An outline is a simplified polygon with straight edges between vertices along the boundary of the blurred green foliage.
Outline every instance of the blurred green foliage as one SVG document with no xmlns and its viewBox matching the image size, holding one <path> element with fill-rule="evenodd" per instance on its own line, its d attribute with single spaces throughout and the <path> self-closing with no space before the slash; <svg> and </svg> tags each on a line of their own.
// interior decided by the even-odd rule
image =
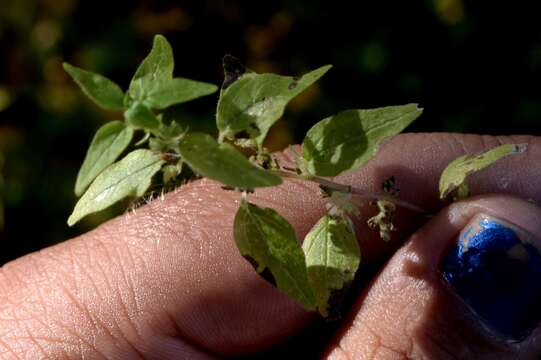
<svg viewBox="0 0 541 360">
<path fill-rule="evenodd" d="M 95 130 L 103 123 L 121 115 L 100 110 L 81 94 L 62 69 L 63 61 L 106 75 L 126 88 L 133 72 L 148 50 L 154 33 L 164 33 L 173 44 L 176 60 L 175 75 L 218 84 L 222 81 L 221 57 L 228 52 L 244 60 L 248 67 L 259 72 L 275 72 L 287 75 L 299 74 L 327 63 L 336 65 L 323 80 L 292 102 L 284 117 L 270 133 L 268 145 L 275 150 L 299 139 L 316 121 L 347 108 L 369 108 L 393 104 L 417 102 L 426 109 L 424 116 L 410 129 L 414 131 L 451 131 L 485 133 L 539 133 L 537 124 L 541 116 L 541 95 L 538 84 L 541 73 L 541 38 L 534 4 L 524 2 L 506 3 L 466 2 L 462 0 L 419 0 L 404 2 L 335 2 L 309 0 L 253 1 L 199 0 L 185 1 L 135 1 L 128 3 L 106 1 L 58 0 L 0 0 L 0 253 L 1 263 L 31 251 L 86 231 L 116 210 L 90 217 L 78 227 L 69 230 L 65 222 L 75 202 L 73 191 L 76 175 Z M 175 114 L 189 119 L 193 130 L 213 130 L 216 99 L 212 96 L 174 109 Z"/>
</svg>

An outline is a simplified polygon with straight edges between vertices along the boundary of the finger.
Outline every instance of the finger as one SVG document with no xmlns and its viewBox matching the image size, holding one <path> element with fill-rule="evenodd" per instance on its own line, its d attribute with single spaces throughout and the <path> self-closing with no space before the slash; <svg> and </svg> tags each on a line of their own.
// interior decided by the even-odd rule
<svg viewBox="0 0 541 360">
<path fill-rule="evenodd" d="M 514 195 L 527 200 L 541 202 L 541 192 L 534 179 L 541 177 L 541 165 L 538 160 L 541 156 L 541 144 L 539 138 L 528 136 L 502 136 L 498 137 L 469 135 L 443 134 L 407 134 L 399 138 L 401 142 L 394 142 L 384 145 L 377 157 L 377 161 L 370 161 L 361 172 L 349 173 L 339 179 L 343 182 L 365 186 L 371 189 L 380 189 L 383 181 L 391 176 L 395 177 L 399 188 L 401 199 L 415 204 L 433 214 L 447 205 L 439 199 L 439 178 L 443 169 L 456 157 L 467 154 L 476 154 L 505 143 L 530 143 L 527 153 L 502 159 L 491 166 L 467 178 L 472 197 L 478 194 L 499 193 Z M 357 228 L 363 251 L 363 262 L 367 263 L 380 260 L 392 254 L 405 239 L 427 219 L 414 212 L 399 208 L 396 218 L 396 225 L 399 231 L 393 234 L 393 241 L 386 243 L 380 241 L 377 233 L 367 228 L 365 221 L 367 217 L 374 215 L 377 211 L 374 207 L 363 209 L 365 216 L 360 217 Z"/>
<path fill-rule="evenodd" d="M 166 343 L 173 349 L 192 349 L 231 354 L 265 348 L 289 336 L 305 326 L 312 316 L 260 279 L 238 253 L 231 236 L 233 219 L 239 197 L 237 193 L 224 191 L 216 184 L 209 181 L 198 181 L 190 184 L 130 214 L 118 218 L 79 238 L 22 258 L 5 266 L 0 284 L 0 345 L 15 352 L 30 349 L 48 354 L 102 355 L 111 358 L 124 351 L 149 355 Z M 431 209 L 437 209 L 437 178 L 446 163 L 465 152 L 476 152 L 503 142 L 527 142 L 531 144 L 529 152 L 511 162 L 506 159 L 485 172 L 472 187 L 474 192 L 505 191 L 540 201 L 541 197 L 529 183 L 541 174 L 538 162 L 532 160 L 541 153 L 538 139 L 529 137 L 507 138 L 419 134 L 400 136 L 384 145 L 375 159 L 363 170 L 341 178 L 353 185 L 376 189 L 384 178 L 391 174 L 397 176 L 404 198 Z M 272 206 L 290 220 L 301 239 L 324 211 L 324 201 L 319 195 L 317 186 L 290 180 L 279 188 L 258 190 L 251 200 L 265 206 Z M 363 226 L 359 230 L 365 260 L 378 259 L 385 250 L 385 245 Z M 412 229 L 400 222 L 400 218 L 425 221 L 408 212 L 400 212 L 398 220 L 402 230 L 391 243 L 396 243 Z M 510 176 L 505 184 L 495 175 L 503 167 Z"/>
<path fill-rule="evenodd" d="M 396 252 L 380 274 L 358 300 L 345 328 L 331 348 L 329 358 L 382 359 L 415 358 L 440 359 L 538 359 L 541 354 L 541 330 L 537 328 L 541 318 L 539 303 L 541 288 L 539 281 L 541 274 L 541 209 L 533 204 L 515 198 L 500 196 L 489 196 L 454 205 L 446 209 L 413 235 L 401 249 Z"/>
</svg>

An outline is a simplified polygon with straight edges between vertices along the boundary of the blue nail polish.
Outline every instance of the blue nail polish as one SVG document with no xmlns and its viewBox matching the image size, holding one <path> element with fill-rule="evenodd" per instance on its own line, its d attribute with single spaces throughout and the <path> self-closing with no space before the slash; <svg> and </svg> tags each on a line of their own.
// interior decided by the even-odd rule
<svg viewBox="0 0 541 360">
<path fill-rule="evenodd" d="M 522 341 L 538 326 L 541 319 L 541 256 L 538 249 L 529 242 L 527 238 L 511 227 L 491 218 L 477 217 L 472 224 L 463 231 L 457 243 L 453 245 L 442 267 L 444 278 L 456 292 L 482 320 L 485 325 L 494 333 L 511 341 Z"/>
</svg>

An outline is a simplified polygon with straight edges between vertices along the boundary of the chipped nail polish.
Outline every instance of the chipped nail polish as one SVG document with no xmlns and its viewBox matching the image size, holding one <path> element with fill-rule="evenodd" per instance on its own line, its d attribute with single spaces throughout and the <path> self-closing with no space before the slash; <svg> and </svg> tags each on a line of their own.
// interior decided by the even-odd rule
<svg viewBox="0 0 541 360">
<path fill-rule="evenodd" d="M 494 333 L 511 341 L 522 341 L 538 326 L 541 319 L 541 255 L 532 237 L 514 226 L 485 215 L 477 215 L 465 228 L 460 235 L 457 243 L 452 246 L 442 265 L 443 277 L 464 301 L 480 318 L 485 326 Z"/>
</svg>

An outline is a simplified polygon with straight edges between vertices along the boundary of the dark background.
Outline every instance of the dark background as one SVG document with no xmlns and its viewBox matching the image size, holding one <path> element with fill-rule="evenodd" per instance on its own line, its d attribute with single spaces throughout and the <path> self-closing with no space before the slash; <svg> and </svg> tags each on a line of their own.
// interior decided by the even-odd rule
<svg viewBox="0 0 541 360">
<path fill-rule="evenodd" d="M 302 140 L 302 134 L 317 121 L 340 110 L 419 102 L 426 112 L 408 131 L 448 131 L 499 134 L 520 133 L 539 134 L 538 123 L 541 118 L 541 23 L 533 2 L 503 2 L 448 0 L 386 1 L 332 1 L 298 0 L 233 2 L 213 0 L 176 1 L 136 1 L 28 0 L 0 0 L 0 264 L 21 255 L 84 232 L 113 214 L 115 210 L 89 217 L 73 229 L 67 227 L 66 220 L 76 200 L 72 192 L 76 175 L 94 131 L 104 122 L 119 118 L 120 114 L 103 112 L 88 101 L 64 73 L 60 65 L 65 61 L 104 74 L 126 88 L 135 69 L 150 49 L 154 33 L 163 33 L 173 45 L 176 59 L 175 75 L 218 84 L 222 82 L 221 57 L 227 53 L 235 54 L 255 71 L 296 75 L 329 63 L 335 66 L 319 83 L 294 100 L 270 137 L 268 147 L 278 150 L 289 142 Z M 212 129 L 216 97 L 212 96 L 183 106 L 178 110 L 196 126 Z"/>
</svg>

